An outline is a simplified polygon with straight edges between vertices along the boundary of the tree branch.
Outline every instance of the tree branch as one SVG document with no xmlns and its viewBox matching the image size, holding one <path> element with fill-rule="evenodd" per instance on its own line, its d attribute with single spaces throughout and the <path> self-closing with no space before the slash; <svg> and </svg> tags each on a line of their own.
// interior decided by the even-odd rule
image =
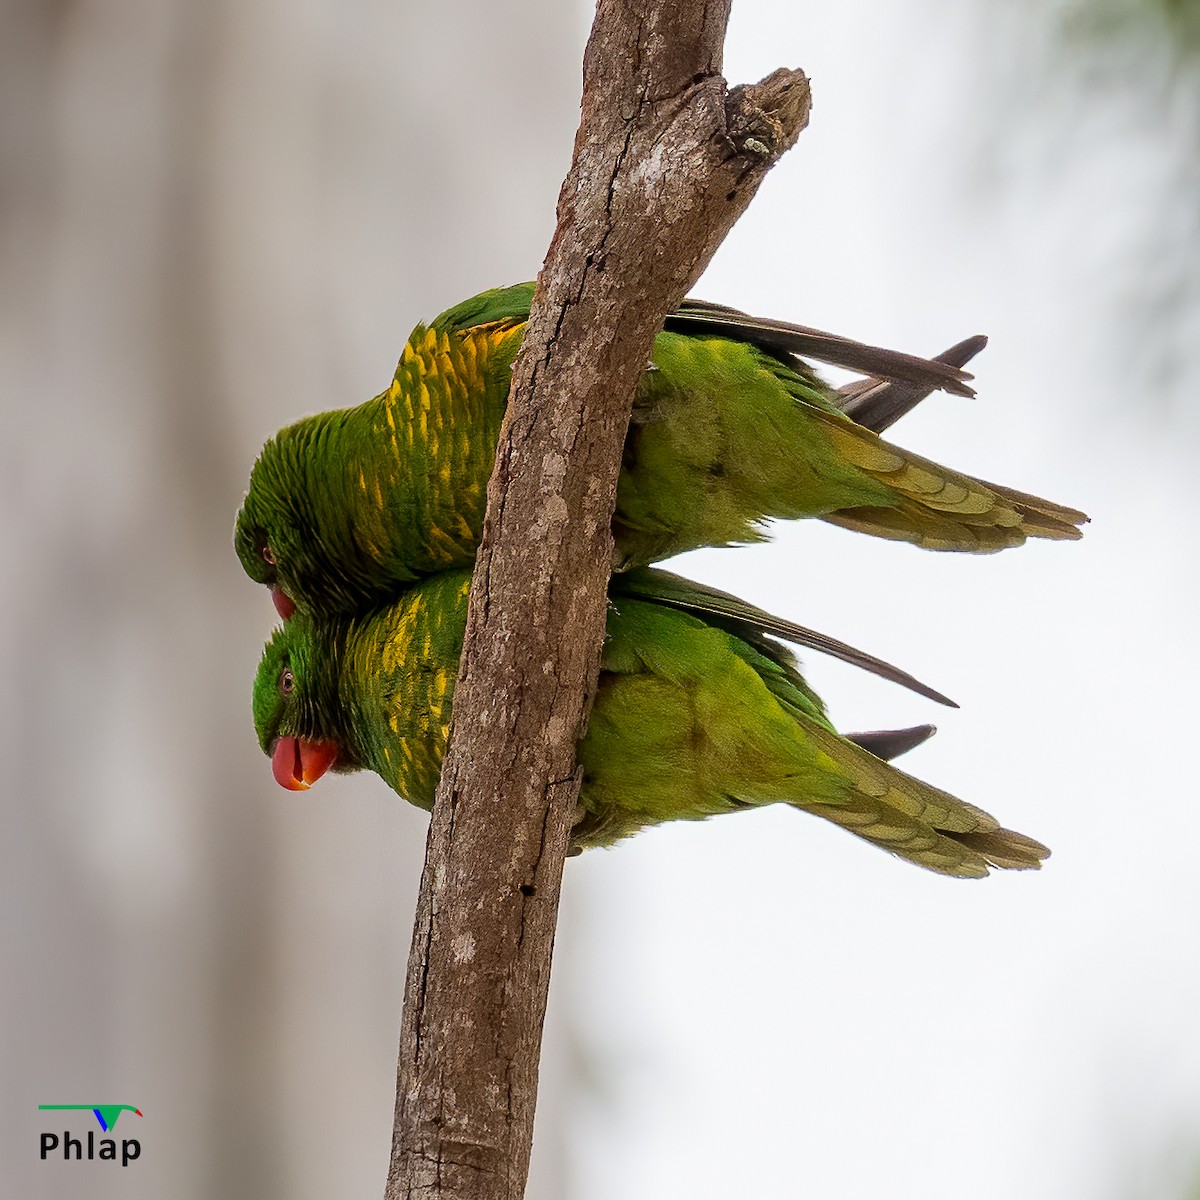
<svg viewBox="0 0 1200 1200">
<path fill-rule="evenodd" d="M 558 220 L 513 378 L 474 576 L 450 742 L 432 819 L 410 958 L 400 1047 L 395 1129 L 386 1197 L 517 1199 L 523 1194 L 531 1141 L 540 1042 L 562 870 L 580 787 L 575 751 L 596 687 L 604 628 L 617 475 L 635 387 L 664 316 L 684 297 L 775 161 L 807 123 L 810 91 L 802 73 L 780 70 L 756 85 L 728 90 L 719 70 L 730 0 L 600 0 L 585 56 L 582 113 L 572 165 L 559 197 Z"/>
</svg>

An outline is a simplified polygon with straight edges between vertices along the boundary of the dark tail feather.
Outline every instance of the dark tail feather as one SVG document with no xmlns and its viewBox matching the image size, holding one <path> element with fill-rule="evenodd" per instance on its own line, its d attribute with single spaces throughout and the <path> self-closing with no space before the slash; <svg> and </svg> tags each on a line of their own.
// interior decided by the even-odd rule
<svg viewBox="0 0 1200 1200">
<path fill-rule="evenodd" d="M 902 729 L 863 732 L 843 734 L 844 737 L 881 760 L 890 761 L 921 745 L 936 733 L 936 727 L 930 723 Z"/>
<path fill-rule="evenodd" d="M 843 412 L 861 425 L 878 433 L 882 433 L 937 389 L 912 382 L 869 378 L 851 383 L 839 390 L 838 403 Z M 976 335 L 958 343 L 932 360 L 961 369 L 977 355 L 988 343 L 984 335 Z"/>
<path fill-rule="evenodd" d="M 976 394 L 967 381 L 972 377 L 959 367 L 944 360 L 930 360 L 866 344 L 811 328 L 786 322 L 753 317 L 726 306 L 688 299 L 665 322 L 665 328 L 694 336 L 722 337 L 750 343 L 774 355 L 795 355 L 880 378 L 907 381 L 916 387 L 968 396 Z"/>
<path fill-rule="evenodd" d="M 980 480 L 989 488 L 1010 503 L 1023 519 L 1022 526 L 1028 535 L 1056 540 L 1077 540 L 1083 536 L 1078 526 L 1089 523 L 1090 519 L 1084 512 L 1014 489 Z"/>
<path fill-rule="evenodd" d="M 1007 869 L 1038 869 L 1050 852 L 1045 845 L 1025 835 L 1003 828 L 987 832 L 955 833 L 948 835 L 967 848 L 974 850 L 996 867 Z"/>
</svg>

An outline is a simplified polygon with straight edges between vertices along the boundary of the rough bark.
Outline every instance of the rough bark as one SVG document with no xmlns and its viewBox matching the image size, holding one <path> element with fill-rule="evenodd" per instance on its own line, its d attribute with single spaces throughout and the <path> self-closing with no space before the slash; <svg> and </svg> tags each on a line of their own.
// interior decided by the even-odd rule
<svg viewBox="0 0 1200 1200">
<path fill-rule="evenodd" d="M 558 225 L 541 275 L 491 478 L 484 534 L 476 565 L 450 742 L 430 829 L 410 958 L 400 1047 L 394 1139 L 386 1197 L 517 1199 L 523 1194 L 529 1159 L 540 1043 L 563 863 L 580 791 L 575 751 L 596 687 L 604 625 L 616 480 L 634 389 L 664 316 L 684 296 L 776 160 L 808 122 L 809 86 L 800 72 L 778 70 L 759 84 L 728 90 L 719 70 L 730 0 L 600 0 L 585 56 L 582 116 L 572 165 L 559 197 Z"/>
</svg>

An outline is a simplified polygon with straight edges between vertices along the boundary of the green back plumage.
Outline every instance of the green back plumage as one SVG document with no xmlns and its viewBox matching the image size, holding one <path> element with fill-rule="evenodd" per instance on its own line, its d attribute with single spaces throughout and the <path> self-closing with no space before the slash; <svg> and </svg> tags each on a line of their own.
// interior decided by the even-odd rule
<svg viewBox="0 0 1200 1200">
<path fill-rule="evenodd" d="M 311 416 L 279 431 L 262 449 L 235 527 L 235 547 L 247 572 L 257 581 L 282 588 L 304 611 L 351 612 L 385 601 L 408 582 L 472 562 L 482 528 L 487 485 L 507 395 L 511 363 L 520 344 L 521 330 L 491 328 L 460 338 L 420 325 L 407 341 L 389 389 L 361 406 Z"/>
<path fill-rule="evenodd" d="M 494 323 L 525 323 L 529 317 L 535 288 L 534 281 L 490 289 L 466 300 L 442 313 L 431 322 L 431 328 L 447 332 L 459 332 Z"/>
<path fill-rule="evenodd" d="M 999 827 L 987 814 L 899 772 L 838 735 L 787 650 L 754 631 L 744 610 L 722 619 L 619 593 L 612 594 L 598 690 L 588 730 L 580 746 L 583 818 L 572 835 L 578 848 L 611 844 L 652 823 L 699 819 L 779 801 L 818 814 L 919 865 L 956 876 L 983 876 L 989 865 L 1035 867 L 1046 850 L 1037 843 Z M 259 738 L 268 753 L 277 735 L 333 740 L 342 747 L 340 767 L 373 769 L 402 796 L 421 807 L 431 807 L 445 744 L 465 622 L 469 574 L 451 571 L 417 585 L 391 607 L 362 618 L 314 621 L 299 615 L 278 631 L 264 656 L 254 692 Z M 277 685 L 284 667 L 295 673 L 296 689 L 284 698 Z"/>
</svg>

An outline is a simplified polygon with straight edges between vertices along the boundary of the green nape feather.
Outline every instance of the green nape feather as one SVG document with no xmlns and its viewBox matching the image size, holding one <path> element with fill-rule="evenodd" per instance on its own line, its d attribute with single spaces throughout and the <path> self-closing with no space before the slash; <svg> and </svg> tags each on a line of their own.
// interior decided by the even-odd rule
<svg viewBox="0 0 1200 1200">
<path fill-rule="evenodd" d="M 572 834 L 575 849 L 609 845 L 647 826 L 673 820 L 694 820 L 780 802 L 820 816 L 909 861 L 949 876 L 983 877 L 990 867 L 1035 868 L 1049 851 L 1034 840 L 1001 828 L 990 815 L 895 769 L 836 733 L 788 651 L 760 635 L 757 646 L 718 620 L 620 593 L 619 583 L 610 607 L 599 685 L 586 736 L 580 746 L 583 817 Z M 340 769 L 372 769 L 403 797 L 424 809 L 432 806 L 446 740 L 465 623 L 469 574 L 448 572 L 417 585 L 393 606 L 365 617 L 315 621 L 299 614 L 275 634 L 264 655 L 255 685 L 254 713 L 260 742 L 268 754 L 282 737 L 337 743 Z M 732 620 L 749 624 L 743 608 Z"/>
<path fill-rule="evenodd" d="M 841 412 L 839 404 L 862 405 L 855 390 L 839 397 L 797 356 L 801 352 L 903 382 L 908 396 L 899 410 L 891 403 L 881 426 L 935 387 L 967 392 L 961 370 L 689 300 L 672 316 L 654 343 L 653 364 L 639 383 L 625 447 L 613 525 L 617 570 L 647 564 L 693 548 L 761 540 L 770 518 L 818 517 L 880 537 L 905 540 L 930 549 L 988 552 L 1021 544 L 1028 537 L 1077 538 L 1085 514 L 952 471 L 899 449 Z M 388 391 L 357 407 L 299 420 L 268 441 L 256 463 L 235 532 L 236 549 L 250 577 L 283 591 L 304 612 L 353 612 L 386 601 L 414 579 L 471 563 L 481 533 L 486 491 L 514 359 L 524 331 L 533 285 L 486 292 L 412 332 Z"/>
</svg>

